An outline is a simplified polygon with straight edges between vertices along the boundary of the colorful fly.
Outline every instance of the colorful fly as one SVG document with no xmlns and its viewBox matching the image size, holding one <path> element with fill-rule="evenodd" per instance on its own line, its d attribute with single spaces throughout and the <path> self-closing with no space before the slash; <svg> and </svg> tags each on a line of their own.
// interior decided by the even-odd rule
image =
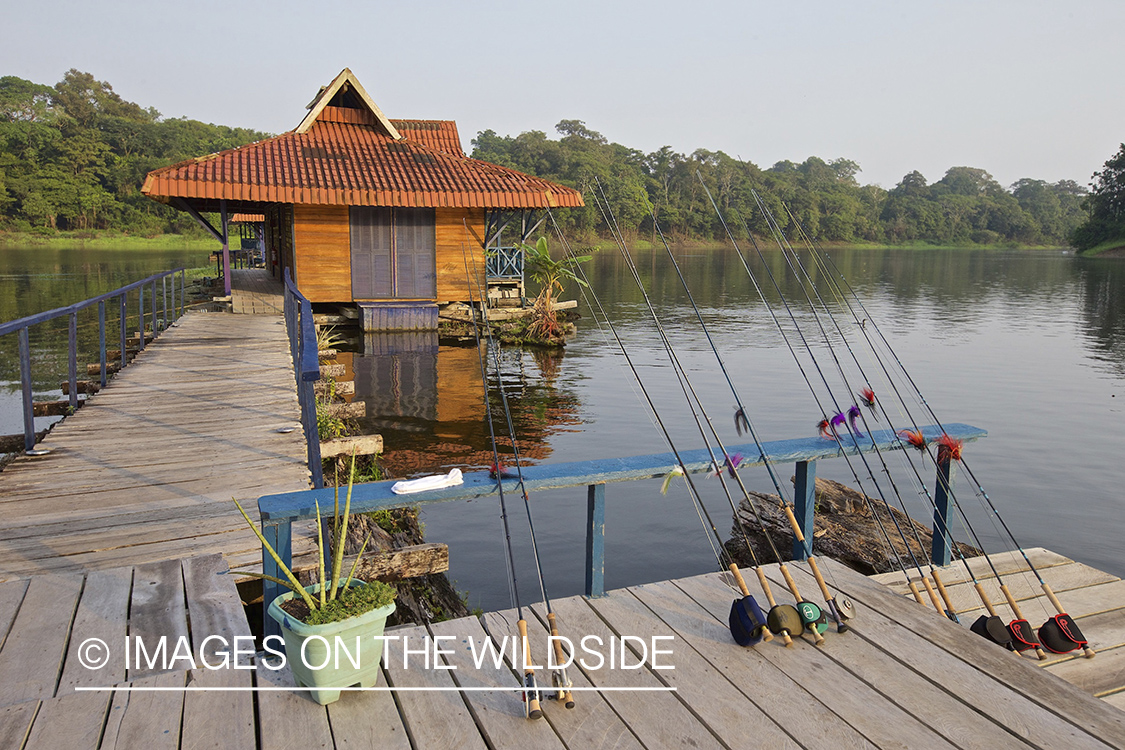
<svg viewBox="0 0 1125 750">
<path fill-rule="evenodd" d="M 749 421 L 742 408 L 738 408 L 734 415 L 735 428 L 738 435 L 741 436 L 744 428 L 749 434 L 750 430 L 750 426 Z"/>
<path fill-rule="evenodd" d="M 856 420 L 861 416 L 861 412 L 858 406 L 853 405 L 848 409 L 847 414 L 848 422 L 851 429 L 857 438 L 864 438 L 864 435 L 857 425 Z"/>
<path fill-rule="evenodd" d="M 936 441 L 939 447 L 939 460 L 961 460 L 963 444 L 961 440 L 954 438 L 946 433 L 943 433 Z"/>
<path fill-rule="evenodd" d="M 824 438 L 834 440 L 836 439 L 831 430 L 830 420 L 826 419 L 822 419 L 817 423 L 817 427 L 819 435 Z"/>
<path fill-rule="evenodd" d="M 912 447 L 919 451 L 926 451 L 927 442 L 920 430 L 914 431 L 904 429 L 898 432 L 899 437 Z"/>
<path fill-rule="evenodd" d="M 875 393 L 871 388 L 866 387 L 857 393 L 861 403 L 869 409 L 876 420 L 878 420 L 876 409 Z"/>
</svg>

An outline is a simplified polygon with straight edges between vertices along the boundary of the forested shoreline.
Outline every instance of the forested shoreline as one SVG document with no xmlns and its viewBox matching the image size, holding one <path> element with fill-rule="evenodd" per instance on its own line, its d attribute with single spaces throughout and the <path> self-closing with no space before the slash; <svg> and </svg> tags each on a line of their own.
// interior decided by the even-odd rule
<svg viewBox="0 0 1125 750">
<path fill-rule="evenodd" d="M 653 215 L 671 242 L 724 242 L 726 234 L 702 186 L 705 182 L 737 236 L 770 233 L 751 191 L 757 192 L 787 232 L 796 221 L 818 241 L 835 243 L 961 245 L 1064 246 L 1087 217 L 1085 188 L 1070 180 L 1053 183 L 1026 177 L 1005 189 L 984 169 L 957 166 L 932 183 L 915 170 L 891 190 L 859 183 L 860 165 L 845 158 L 779 162 L 766 169 L 705 148 L 683 155 L 667 146 L 649 154 L 610 141 L 578 120 L 565 120 L 556 125 L 557 139 L 537 130 L 506 137 L 485 129 L 472 140 L 472 156 L 591 192 L 600 183 L 626 236 L 656 239 Z M 63 232 L 94 237 L 106 231 L 149 238 L 173 233 L 196 237 L 200 232 L 188 216 L 146 198 L 139 191 L 146 173 L 155 168 L 269 137 L 267 133 L 162 116 L 158 111 L 121 99 L 108 83 L 73 68 L 53 87 L 10 76 L 0 77 L 0 233 L 53 237 Z M 565 230 L 590 243 L 608 233 L 604 221 L 588 197 L 589 207 L 556 212 Z"/>
</svg>

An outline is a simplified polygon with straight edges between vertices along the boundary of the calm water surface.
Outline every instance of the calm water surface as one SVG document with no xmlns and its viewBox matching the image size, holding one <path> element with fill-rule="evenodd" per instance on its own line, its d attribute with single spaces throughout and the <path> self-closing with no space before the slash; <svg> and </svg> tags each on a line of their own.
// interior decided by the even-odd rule
<svg viewBox="0 0 1125 750">
<path fill-rule="evenodd" d="M 1123 449 L 1125 390 L 1125 261 L 1076 258 L 1059 252 L 848 250 L 832 254 L 942 420 L 987 428 L 990 437 L 967 446 L 965 455 L 1023 545 L 1044 546 L 1122 576 Z M 533 462 L 561 462 L 666 451 L 617 349 L 608 342 L 583 305 L 578 335 L 562 354 L 504 349 L 500 376 L 490 365 L 488 379 L 494 408 L 498 376 L 509 391 L 523 455 Z M 359 397 L 369 402 L 365 428 L 383 433 L 388 449 L 384 463 L 395 477 L 489 464 L 491 457 L 475 348 L 437 347 L 433 339 L 375 337 L 368 340 L 368 355 L 350 358 Z M 812 435 L 820 414 L 785 345 L 732 250 L 680 252 L 678 258 L 761 437 L 773 440 Z M 607 487 L 606 585 L 614 587 L 714 570 L 715 558 L 682 486 L 662 496 L 655 481 Z M 20 254 L 0 252 L 0 320 L 76 301 L 175 264 L 205 265 L 205 254 L 36 251 Z M 639 294 L 615 251 L 602 251 L 589 266 L 593 281 L 680 448 L 702 447 Z M 500 608 L 509 605 L 498 504 L 494 499 L 426 507 L 427 539 L 451 545 L 451 577 L 477 607 Z M 665 255 L 646 251 L 636 256 L 642 275 L 697 389 L 727 443 L 745 442 L 733 430 L 734 402 Z M 581 593 L 583 580 L 585 489 L 533 494 L 532 509 L 551 597 Z M 779 254 L 767 254 L 767 264 L 779 279 L 834 388 L 839 381 L 824 343 L 815 340 L 815 322 Z M 511 498 L 522 598 L 539 597 L 521 502 Z M 13 393 L 15 342 L 0 341 L 0 380 L 10 382 L 0 401 L 2 431 L 19 431 L 18 393 Z M 960 476 L 956 486 L 990 552 L 1008 548 Z M 854 324 L 844 330 L 879 394 L 890 393 Z M 897 453 L 889 465 L 913 516 L 928 516 Z M 701 483 L 720 532 L 728 532 L 729 516 L 716 480 Z M 855 484 L 843 460 L 819 461 L 818 475 Z M 61 363 L 59 373 L 37 377 L 37 392 L 49 397 L 66 370 Z M 773 491 L 763 469 L 745 473 L 750 488 Z M 859 383 L 856 366 L 840 351 L 849 378 Z M 44 340 L 39 355 L 64 361 Z M 763 263 L 750 264 L 766 284 Z M 830 302 L 842 322 L 846 310 Z"/>
</svg>

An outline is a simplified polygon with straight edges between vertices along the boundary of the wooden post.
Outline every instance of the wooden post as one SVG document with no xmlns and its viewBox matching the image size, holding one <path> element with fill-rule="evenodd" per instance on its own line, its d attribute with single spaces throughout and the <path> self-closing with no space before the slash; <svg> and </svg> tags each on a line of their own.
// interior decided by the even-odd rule
<svg viewBox="0 0 1125 750">
<path fill-rule="evenodd" d="M 222 246 L 222 258 L 224 281 L 224 293 L 227 297 L 231 295 L 231 268 L 229 242 L 228 221 L 227 204 L 225 199 L 220 201 L 220 211 Z"/>
<path fill-rule="evenodd" d="M 291 522 L 263 524 L 261 529 L 264 537 L 287 566 L 292 567 L 292 541 Z M 263 635 L 281 635 L 280 625 L 268 615 L 268 609 L 271 602 L 284 592 L 284 587 L 274 582 L 263 579 Z M 263 547 L 262 558 L 263 573 L 280 579 L 283 575 L 272 557 Z"/>
<path fill-rule="evenodd" d="M 951 563 L 951 546 L 953 542 L 950 530 L 950 512 L 949 491 L 953 477 L 952 461 L 946 453 L 944 462 L 940 451 L 938 457 L 934 498 L 935 504 L 931 557 L 932 563 L 936 566 L 946 567 Z"/>
<path fill-rule="evenodd" d="M 588 519 L 586 541 L 586 570 L 585 595 L 590 598 L 605 597 L 604 582 L 604 535 L 605 513 L 605 483 L 589 485 L 587 501 Z"/>
<path fill-rule="evenodd" d="M 815 475 L 816 461 L 796 461 L 796 467 L 794 491 L 794 512 L 808 546 L 811 551 L 814 528 L 815 494 Z M 794 535 L 792 551 L 794 561 L 804 561 L 807 557 L 806 544 L 801 542 Z"/>
</svg>

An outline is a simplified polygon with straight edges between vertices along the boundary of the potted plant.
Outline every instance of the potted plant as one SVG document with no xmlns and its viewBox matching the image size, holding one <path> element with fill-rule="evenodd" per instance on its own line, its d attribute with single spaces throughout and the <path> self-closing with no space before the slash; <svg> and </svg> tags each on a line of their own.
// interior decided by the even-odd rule
<svg viewBox="0 0 1125 750">
<path fill-rule="evenodd" d="M 310 697 L 318 704 L 325 705 L 339 700 L 341 689 L 352 686 L 373 687 L 377 682 L 383 646 L 381 638 L 387 618 L 395 611 L 395 588 L 383 582 L 364 582 L 352 578 L 370 540 L 368 534 L 345 579 L 342 575 L 345 540 L 349 519 L 356 460 L 353 455 L 342 518 L 337 487 L 332 527 L 331 566 L 327 572 L 323 546 L 319 547 L 318 583 L 305 587 L 282 560 L 238 502 L 236 506 L 284 575 L 284 579 L 257 573 L 248 575 L 273 581 L 291 589 L 271 602 L 267 613 L 281 625 L 288 662 L 295 680 L 300 687 L 308 688 Z M 355 659 L 358 644 L 358 667 L 341 651 L 337 660 L 335 650 L 337 639 Z M 320 509 L 317 503 L 317 539 L 324 540 Z"/>
</svg>

